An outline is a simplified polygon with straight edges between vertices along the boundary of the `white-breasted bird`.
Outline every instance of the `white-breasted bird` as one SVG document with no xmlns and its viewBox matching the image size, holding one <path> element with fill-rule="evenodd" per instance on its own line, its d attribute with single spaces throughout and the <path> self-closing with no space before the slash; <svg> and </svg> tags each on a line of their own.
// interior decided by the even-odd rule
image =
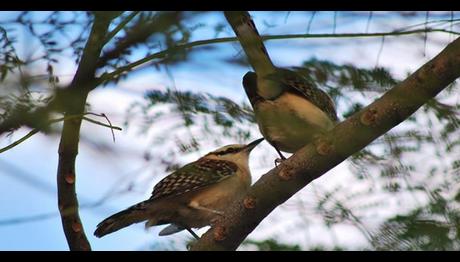
<svg viewBox="0 0 460 262">
<path fill-rule="evenodd" d="M 262 138 L 245 145 L 241 144 L 227 145 L 207 154 L 195 161 L 186 165 L 164 178 L 154 186 L 152 195 L 149 199 L 132 206 L 107 218 L 100 223 L 94 233 L 98 238 L 135 223 L 146 221 L 146 227 L 168 224 L 172 224 L 160 232 L 160 235 L 168 235 L 186 229 L 196 237 L 191 228 L 200 228 L 211 224 L 219 215 L 223 215 L 223 210 L 237 198 L 241 196 L 248 190 L 251 184 L 251 176 L 248 164 L 250 152 L 264 139 Z"/>
<path fill-rule="evenodd" d="M 227 20 L 232 27 L 251 65 L 255 72 L 247 72 L 243 78 L 243 86 L 253 108 L 260 131 L 265 138 L 277 151 L 283 160 L 285 158 L 280 151 L 293 153 L 305 145 L 313 141 L 316 135 L 330 130 L 334 127 L 338 120 L 334 103 L 328 94 L 317 87 L 314 81 L 292 70 L 276 67 L 272 62 L 261 38 L 248 12 L 244 11 L 224 11 Z"/>
</svg>

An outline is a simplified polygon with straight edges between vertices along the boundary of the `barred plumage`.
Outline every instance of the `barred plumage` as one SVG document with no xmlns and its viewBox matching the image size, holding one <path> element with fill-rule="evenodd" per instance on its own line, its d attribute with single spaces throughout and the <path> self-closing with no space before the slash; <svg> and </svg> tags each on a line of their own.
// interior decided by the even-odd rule
<svg viewBox="0 0 460 262">
<path fill-rule="evenodd" d="M 222 215 L 222 210 L 249 188 L 251 179 L 248 164 L 249 154 L 253 148 L 264 139 L 258 139 L 247 145 L 228 145 L 208 154 L 194 162 L 188 164 L 161 180 L 155 187 L 150 198 L 113 215 L 101 222 L 94 233 L 98 238 L 135 223 L 146 221 L 146 227 L 167 224 L 172 224 L 162 231 L 159 235 L 166 235 L 175 233 L 184 229 L 199 228 L 210 224 L 217 215 Z"/>
<path fill-rule="evenodd" d="M 237 168 L 236 164 L 229 161 L 221 160 L 216 160 L 203 158 L 195 162 L 187 165 L 161 180 L 154 188 L 151 199 L 156 199 L 161 197 L 172 196 L 181 194 L 204 187 L 211 184 L 217 183 L 227 177 L 235 174 Z"/>
<path fill-rule="evenodd" d="M 331 97 L 325 92 L 318 87 L 315 82 L 305 77 L 294 71 L 282 68 L 277 68 L 275 73 L 271 74 L 267 78 L 274 81 L 279 81 L 287 92 L 297 93 L 305 98 L 323 111 L 327 113 L 330 119 L 336 122 L 338 119 L 336 112 L 335 105 Z"/>
<path fill-rule="evenodd" d="M 338 120 L 334 103 L 330 96 L 318 87 L 314 81 L 290 69 L 276 67 L 271 60 L 260 36 L 248 12 L 244 11 L 225 11 L 225 16 L 232 27 L 251 65 L 255 72 L 247 72 L 243 78 L 243 86 L 254 109 L 256 120 L 262 133 L 269 143 L 275 147 L 282 158 L 284 157 L 279 150 L 293 153 L 311 141 L 318 134 L 332 129 Z"/>
</svg>

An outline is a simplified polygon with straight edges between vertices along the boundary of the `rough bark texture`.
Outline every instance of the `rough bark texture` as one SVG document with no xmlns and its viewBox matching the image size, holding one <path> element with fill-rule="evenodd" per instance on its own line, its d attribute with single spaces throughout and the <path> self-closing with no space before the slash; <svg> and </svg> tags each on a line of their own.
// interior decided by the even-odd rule
<svg viewBox="0 0 460 262">
<path fill-rule="evenodd" d="M 80 134 L 81 118 L 65 120 L 64 123 L 59 148 L 59 158 L 57 174 L 58 198 L 58 204 L 64 231 L 70 250 L 90 251 L 91 247 L 84 232 L 83 226 L 78 213 L 78 202 L 75 187 L 76 180 L 75 163 L 78 152 L 79 134 Z M 65 116 L 72 115 L 78 115 L 84 112 L 86 100 L 89 92 L 96 87 L 95 82 L 95 75 L 96 67 L 104 42 L 110 22 L 112 18 L 106 14 L 96 12 L 94 21 L 88 41 L 84 49 L 83 54 L 76 73 L 68 89 L 73 94 L 65 102 L 66 111 Z"/>
<path fill-rule="evenodd" d="M 224 216 L 192 246 L 191 250 L 235 250 L 246 237 L 269 213 L 315 179 L 322 175 L 406 119 L 425 103 L 434 97 L 457 78 L 460 76 L 460 37 L 447 46 L 443 51 L 401 83 L 393 88 L 376 101 L 338 125 L 330 132 L 313 143 L 307 145 L 281 164 L 264 175 L 253 185 L 245 197 L 237 201 L 226 210 Z"/>
</svg>

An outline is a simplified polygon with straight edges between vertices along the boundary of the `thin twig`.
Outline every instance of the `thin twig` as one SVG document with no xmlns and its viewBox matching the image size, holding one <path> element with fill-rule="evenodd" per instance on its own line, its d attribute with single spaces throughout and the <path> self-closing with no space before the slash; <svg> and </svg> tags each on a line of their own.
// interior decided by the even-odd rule
<svg viewBox="0 0 460 262">
<path fill-rule="evenodd" d="M 450 31 L 454 30 L 453 29 L 454 16 L 454 12 L 452 11 L 451 10 L 450 19 Z M 453 39 L 453 35 L 451 33 L 449 36 L 449 41 L 450 43 Z"/>
<path fill-rule="evenodd" d="M 112 125 L 112 124 L 109 118 L 103 113 L 101 113 L 101 116 L 105 118 L 109 124 L 111 127 Z M 111 131 L 112 133 L 113 141 L 115 144 L 115 135 L 113 131 L 113 129 Z"/>
<path fill-rule="evenodd" d="M 370 24 L 373 14 L 372 10 L 371 12 L 370 10 L 366 25 L 366 28 L 365 33 L 368 33 L 370 25 Z"/>
<path fill-rule="evenodd" d="M 425 30 L 428 24 L 435 24 L 437 23 L 440 24 L 436 26 L 440 26 L 442 22 L 443 23 L 447 23 L 457 21 L 455 22 L 460 21 L 460 19 L 453 19 L 455 20 L 447 19 L 441 19 L 439 20 L 425 21 L 425 22 L 412 25 L 400 28 L 399 32 L 400 31 L 404 31 L 421 26 L 424 26 Z M 452 31 L 451 29 L 450 31 Z"/>
<path fill-rule="evenodd" d="M 7 146 L 0 149 L 0 154 L 18 145 L 34 135 L 40 131 L 38 129 L 34 129 L 27 134 L 21 138 Z"/>
<path fill-rule="evenodd" d="M 221 38 L 217 38 L 204 40 L 200 40 L 180 45 L 152 54 L 127 65 L 120 67 L 109 73 L 102 74 L 97 80 L 97 85 L 113 79 L 124 73 L 128 72 L 139 66 L 156 59 L 165 58 L 168 54 L 182 50 L 204 45 L 224 43 L 236 41 L 239 40 L 235 37 L 225 37 Z M 332 34 L 298 34 L 276 35 L 261 36 L 263 40 L 279 40 L 305 38 L 351 38 L 368 37 L 397 36 L 417 34 L 428 32 L 430 33 L 435 32 L 439 32 L 448 33 L 456 35 L 460 35 L 460 32 L 457 32 L 444 29 L 421 29 L 409 31 L 398 31 L 374 33 L 354 33 Z"/>
<path fill-rule="evenodd" d="M 289 16 L 291 12 L 292 11 L 287 11 L 287 13 L 285 17 L 284 22 L 286 25 Z"/>
<path fill-rule="evenodd" d="M 381 42 L 379 50 L 377 56 L 375 68 L 376 67 L 377 69 L 380 59 L 383 49 L 385 40 L 385 38 L 383 35 Z"/>
<path fill-rule="evenodd" d="M 120 130 L 120 131 L 123 129 L 117 126 L 114 126 L 110 124 L 106 124 L 90 118 L 86 117 L 82 117 L 83 119 L 95 124 L 110 128 L 111 129 Z"/>
<path fill-rule="evenodd" d="M 87 114 L 102 117 L 104 117 L 107 121 L 110 124 L 108 125 L 104 124 L 100 122 L 90 119 L 84 119 L 97 124 L 99 124 L 103 126 L 111 128 L 112 136 L 114 143 L 115 141 L 115 135 L 113 131 L 113 129 L 122 130 L 120 127 L 113 126 L 110 120 L 107 116 L 107 115 L 103 113 L 99 114 L 94 113 L 90 112 L 88 112 L 84 114 Z"/>
<path fill-rule="evenodd" d="M 336 32 L 336 28 L 337 16 L 337 11 L 334 11 L 333 24 L 333 34 L 337 33 Z"/>
<path fill-rule="evenodd" d="M 109 42 L 113 37 L 127 25 L 140 11 L 133 11 L 131 14 L 126 17 L 123 21 L 118 24 L 116 28 L 110 32 L 109 32 L 104 41 L 105 44 Z"/>
<path fill-rule="evenodd" d="M 427 41 L 428 37 L 428 32 L 425 32 L 424 37 L 424 48 L 423 55 L 425 58 L 426 54 Z M 429 11 L 426 11 L 425 24 L 425 30 L 427 27 L 429 16 Z"/>
<path fill-rule="evenodd" d="M 311 25 L 315 16 L 317 12 L 318 11 L 312 11 L 312 14 L 310 18 L 307 26 L 307 30 L 306 33 L 308 34 L 310 33 Z"/>
<path fill-rule="evenodd" d="M 16 141 L 5 147 L 0 149 L 0 153 L 2 153 L 18 145 L 34 135 L 40 131 L 40 129 L 36 128 L 34 128 L 34 129 L 24 136 Z M 62 121 L 66 119 L 70 119 L 78 117 L 79 116 L 71 115 L 73 116 L 69 116 L 56 119 L 49 121 L 48 125 L 49 124 L 50 124 Z"/>
<path fill-rule="evenodd" d="M 115 141 L 115 136 L 113 130 L 113 129 L 122 131 L 121 130 L 123 129 L 117 126 L 113 126 L 110 121 L 105 114 L 98 114 L 87 112 L 86 113 L 78 115 L 69 115 L 65 117 L 57 118 L 59 119 L 50 120 L 48 124 L 51 124 L 63 121 L 72 119 L 81 118 L 95 124 L 110 128 L 112 133 L 114 143 Z M 40 131 L 39 127 L 34 129 L 24 136 L 7 146 L 2 148 L 0 148 L 0 154 L 18 145 L 34 135 Z M 83 116 L 89 114 L 94 115 L 102 117 L 105 117 L 109 123 L 109 125 L 100 122 Z"/>
</svg>

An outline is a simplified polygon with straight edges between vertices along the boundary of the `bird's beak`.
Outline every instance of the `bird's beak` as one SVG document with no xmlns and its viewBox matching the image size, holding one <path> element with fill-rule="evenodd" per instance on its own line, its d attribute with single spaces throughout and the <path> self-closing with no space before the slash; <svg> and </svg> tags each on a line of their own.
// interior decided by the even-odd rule
<svg viewBox="0 0 460 262">
<path fill-rule="evenodd" d="M 259 138 L 261 139 L 258 139 L 250 143 L 246 146 L 246 151 L 250 152 L 253 149 L 261 142 L 265 139 L 263 138 Z"/>
</svg>

